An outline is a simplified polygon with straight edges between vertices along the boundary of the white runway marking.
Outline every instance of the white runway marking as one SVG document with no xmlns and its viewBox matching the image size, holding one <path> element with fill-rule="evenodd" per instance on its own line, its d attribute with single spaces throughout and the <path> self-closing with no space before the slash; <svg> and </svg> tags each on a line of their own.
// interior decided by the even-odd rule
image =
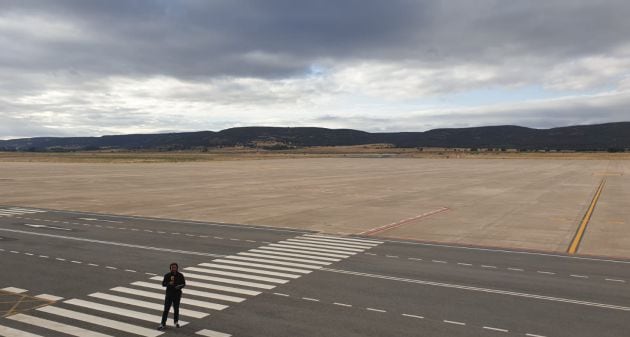
<svg viewBox="0 0 630 337">
<path fill-rule="evenodd" d="M 232 287 L 224 286 L 213 284 L 187 280 L 187 287 L 195 287 L 209 289 L 217 290 L 245 295 L 256 296 L 262 293 L 260 292 L 251 290 Z M 162 282 L 162 277 L 157 276 L 150 279 Z"/>
<path fill-rule="evenodd" d="M 276 287 L 273 285 L 259 283 L 244 281 L 237 280 L 206 275 L 195 274 L 191 273 L 187 273 L 185 278 L 199 279 L 209 281 L 213 281 L 223 283 L 246 286 L 256 288 L 264 289 L 269 290 Z"/>
<path fill-rule="evenodd" d="M 151 322 L 158 322 L 161 318 L 161 316 L 148 314 L 141 312 L 135 311 L 113 306 L 83 300 L 79 299 L 73 299 L 64 301 L 64 303 L 98 311 L 106 312 L 107 313 L 129 317 L 135 319 Z M 188 322 L 180 320 L 180 325 L 184 325 L 188 324 Z"/>
<path fill-rule="evenodd" d="M 185 289 L 185 294 L 195 296 L 221 300 L 231 302 L 237 303 L 244 302 L 245 298 L 233 296 L 224 295 L 220 294 L 201 291 L 189 289 Z M 162 284 L 145 282 L 141 281 L 131 283 L 131 285 L 153 289 L 160 290 L 165 289 L 160 285 Z"/>
<path fill-rule="evenodd" d="M 11 337 L 42 337 L 42 336 L 15 329 L 8 327 L 0 325 L 0 336 Z"/>
<path fill-rule="evenodd" d="M 253 267 L 290 272 L 306 274 L 313 272 L 310 270 L 285 267 L 273 265 L 256 263 L 245 262 L 233 260 L 221 259 L 215 259 L 214 262 L 219 263 L 235 265 L 239 265 Z M 218 265 L 208 263 L 201 263 L 200 266 L 217 267 L 221 265 Z M 252 272 L 255 272 L 261 269 L 252 269 Z M 295 276 L 302 276 L 300 275 L 292 275 Z M 289 273 L 284 275 L 290 275 Z"/>
<path fill-rule="evenodd" d="M 105 293 L 94 293 L 87 296 L 114 302 L 145 308 L 154 310 L 162 312 L 163 308 L 163 303 L 156 303 L 138 300 L 132 299 L 125 297 L 107 294 Z M 187 316 L 195 318 L 204 318 L 210 314 L 205 313 L 182 308 L 180 308 L 180 315 Z"/>
<path fill-rule="evenodd" d="M 363 243 L 357 242 L 344 241 L 314 237 L 310 236 L 301 236 L 303 237 L 298 237 L 299 239 L 306 240 L 313 242 L 332 243 L 351 247 L 368 249 L 377 246 L 378 244 Z"/>
<path fill-rule="evenodd" d="M 41 294 L 34 297 L 50 301 L 58 301 L 63 300 L 63 297 L 56 296 L 47 294 Z"/>
<path fill-rule="evenodd" d="M 125 243 L 108 241 L 88 239 L 84 238 L 50 234 L 25 231 L 2 228 L 0 228 L 0 231 L 10 232 L 31 235 L 70 240 L 103 244 L 123 247 L 150 250 L 164 252 L 180 253 L 181 254 L 194 255 L 216 257 L 223 257 L 223 255 L 181 250 L 177 250 L 171 249 L 148 246 L 129 244 Z"/>
<path fill-rule="evenodd" d="M 130 288 L 122 287 L 116 287 L 111 289 L 113 291 L 134 295 L 151 298 L 162 300 L 164 299 L 164 293 L 156 293 L 139 290 Z M 227 306 L 214 303 L 210 302 L 200 301 L 184 298 L 181 299 L 181 303 L 204 308 L 215 310 L 223 310 L 229 307 Z"/>
<path fill-rule="evenodd" d="M 375 246 L 383 243 L 383 241 L 369 240 L 352 238 L 344 237 L 330 236 L 318 234 L 306 234 L 302 236 L 308 237 L 312 237 L 328 239 L 340 241 L 361 242 L 371 244 Z"/>
<path fill-rule="evenodd" d="M 337 262 L 342 260 L 339 258 L 334 258 L 322 256 L 308 255 L 304 254 L 290 253 L 283 251 L 264 248 L 265 247 L 257 249 L 251 249 L 250 252 L 256 253 L 276 255 L 285 256 L 296 257 L 298 258 L 310 260 L 310 259 L 315 260 Z M 316 263 L 322 263 L 320 262 L 313 262 Z M 276 258 L 278 257 L 273 257 Z"/>
<path fill-rule="evenodd" d="M 452 324 L 456 325 L 465 326 L 466 324 L 466 323 L 454 321 L 447 320 L 443 320 L 444 323 Z"/>
<path fill-rule="evenodd" d="M 304 245 L 287 242 L 284 241 L 276 244 L 271 244 L 268 246 L 286 248 L 303 250 L 308 251 L 321 252 L 328 253 L 332 253 L 340 255 L 345 258 L 356 254 L 355 252 L 343 251 L 332 249 L 313 248 L 304 246 Z"/>
<path fill-rule="evenodd" d="M 225 258 L 232 259 L 247 261 L 266 263 L 293 267 L 313 269 L 318 269 L 322 268 L 322 266 L 316 265 L 311 265 L 289 262 L 278 261 L 266 259 L 252 258 L 240 256 L 225 256 Z"/>
<path fill-rule="evenodd" d="M 288 239 L 280 242 L 285 243 L 303 246 L 319 248 L 334 249 L 341 251 L 357 252 L 361 252 L 365 250 L 364 248 L 351 248 L 333 244 L 329 244 L 317 242 L 313 242 L 305 240 L 295 239 Z"/>
<path fill-rule="evenodd" d="M 234 277 L 259 281 L 272 283 L 283 284 L 287 283 L 289 280 L 274 278 L 258 276 L 247 274 L 239 273 L 227 272 L 216 270 L 208 269 L 193 267 L 188 267 L 183 269 L 192 271 L 218 275 Z"/>
<path fill-rule="evenodd" d="M 424 318 L 423 316 L 408 314 L 402 314 L 402 316 L 413 318 L 421 319 L 425 319 Z"/>
<path fill-rule="evenodd" d="M 214 268 L 231 270 L 251 273 L 265 275 L 282 277 L 295 279 L 301 277 L 302 275 L 291 274 L 271 271 L 241 267 L 234 266 L 230 265 L 226 265 L 215 263 L 203 263 L 202 266 L 207 267 Z M 216 260 L 216 262 L 222 262 L 226 260 Z"/>
<path fill-rule="evenodd" d="M 468 286 L 436 282 L 412 279 L 401 278 L 389 276 L 340 270 L 339 270 L 325 268 L 321 270 L 331 272 L 368 277 L 396 281 L 412 283 L 449 288 L 465 290 L 495 294 L 511 296 L 537 299 L 541 300 L 559 302 L 580 305 L 604 308 L 623 311 L 630 311 L 630 307 L 607 304 L 570 299 L 540 295 L 516 292 L 493 289 L 483 288 Z"/>
<path fill-rule="evenodd" d="M 78 337 L 114 337 L 112 336 L 93 331 L 57 322 L 36 317 L 23 314 L 16 314 L 18 315 L 9 316 L 8 319 L 43 328 L 59 332 Z"/>
<path fill-rule="evenodd" d="M 246 252 L 242 252 L 237 254 L 238 255 L 255 257 L 262 258 L 273 259 L 287 261 L 319 264 L 324 265 L 328 265 L 332 264 L 330 262 L 318 261 L 308 260 L 306 259 L 294 258 L 282 256 L 265 254 L 251 253 Z"/>
<path fill-rule="evenodd" d="M 51 306 L 46 306 L 37 309 L 37 310 L 56 315 L 73 319 L 118 330 L 147 337 L 156 337 L 162 334 L 161 332 L 139 326 L 117 321 L 83 313 Z"/>
<path fill-rule="evenodd" d="M 307 253 L 310 255 L 319 256 L 329 257 L 342 258 L 346 258 L 349 256 L 344 255 L 316 252 L 306 252 L 302 250 L 296 249 L 296 247 L 294 247 L 288 248 L 284 247 L 264 246 L 266 247 L 262 247 L 258 248 L 261 249 L 279 251 L 285 252 L 300 253 L 302 254 Z"/>
<path fill-rule="evenodd" d="M 197 332 L 195 334 L 207 337 L 229 337 L 232 335 L 228 334 L 219 332 L 211 330 L 205 329 Z"/>
<path fill-rule="evenodd" d="M 343 303 L 335 302 L 333 304 L 338 306 L 347 307 L 352 307 L 352 305 Z"/>
</svg>

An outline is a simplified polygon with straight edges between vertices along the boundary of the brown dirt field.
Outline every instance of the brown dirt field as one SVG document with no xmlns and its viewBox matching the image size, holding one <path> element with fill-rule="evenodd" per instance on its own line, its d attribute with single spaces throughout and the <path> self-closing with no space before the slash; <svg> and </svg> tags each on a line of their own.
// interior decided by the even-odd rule
<svg viewBox="0 0 630 337">
<path fill-rule="evenodd" d="M 579 252 L 586 254 L 630 257 L 630 210 L 627 206 L 630 163 L 628 154 L 586 153 L 478 154 L 454 154 L 424 153 L 411 156 L 383 152 L 367 153 L 354 150 L 347 153 L 322 154 L 252 153 L 96 153 L 48 154 L 0 153 L 0 204 L 6 205 L 168 218 L 301 228 L 341 234 L 356 234 L 381 226 L 408 220 L 399 227 L 380 232 L 375 236 L 489 246 L 565 252 L 603 176 L 608 180 Z M 449 209 L 440 213 L 420 217 L 443 207 Z"/>
</svg>

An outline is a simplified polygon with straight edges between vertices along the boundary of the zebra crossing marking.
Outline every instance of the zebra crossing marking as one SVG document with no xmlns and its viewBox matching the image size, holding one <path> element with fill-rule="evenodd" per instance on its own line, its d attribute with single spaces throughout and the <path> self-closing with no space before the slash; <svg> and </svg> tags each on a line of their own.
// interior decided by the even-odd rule
<svg viewBox="0 0 630 337">
<path fill-rule="evenodd" d="M 81 312 L 65 309 L 53 306 L 46 306 L 37 309 L 37 310 L 51 314 L 69 318 L 80 321 L 92 324 L 106 327 L 134 334 L 146 337 L 156 337 L 162 334 L 161 332 L 143 327 L 110 319 L 83 313 Z"/>
<path fill-rule="evenodd" d="M 163 311 L 163 304 L 132 299 L 130 298 L 98 292 L 87 295 L 88 296 L 105 300 L 144 308 L 151 309 L 161 312 Z M 184 316 L 188 316 L 194 318 L 203 318 L 209 315 L 209 314 L 184 308 L 180 308 L 180 315 Z"/>
<path fill-rule="evenodd" d="M 151 292 L 135 289 L 124 287 L 115 287 L 110 290 L 114 291 L 134 295 L 156 299 L 163 300 L 164 298 L 164 294 Z M 182 298 L 181 303 L 203 308 L 221 311 L 229 307 L 228 306 L 214 303 L 190 299 L 186 298 Z"/>
<path fill-rule="evenodd" d="M 205 329 L 204 329 L 197 332 L 195 333 L 198 335 L 199 335 L 207 337 L 229 337 L 232 335 L 228 334 L 219 332 L 211 330 Z"/>
<path fill-rule="evenodd" d="M 189 295 L 208 298 L 216 299 L 231 302 L 237 303 L 244 302 L 245 298 L 220 294 L 201 291 L 191 289 L 187 289 L 185 294 Z M 138 281 L 140 282 L 133 282 L 132 285 L 137 286 L 149 288 L 152 289 L 161 290 L 164 288 L 160 285 L 162 284 L 145 282 Z"/>
<path fill-rule="evenodd" d="M 26 332 L 8 327 L 0 325 L 0 336 L 9 337 L 43 337 L 43 336 Z"/>
<path fill-rule="evenodd" d="M 161 318 L 161 316 L 149 314 L 132 310 L 125 309 L 118 307 L 102 304 L 94 302 L 77 299 L 71 299 L 64 301 L 64 303 L 76 306 L 103 312 L 110 313 L 115 315 L 119 315 L 141 320 L 152 322 L 158 322 Z M 189 323 L 180 319 L 179 324 L 183 326 Z"/>
<path fill-rule="evenodd" d="M 326 236 L 303 235 L 232 255 L 226 256 L 185 268 L 187 281 L 186 297 L 182 299 L 181 304 L 209 310 L 224 310 L 230 306 L 194 298 L 209 299 L 233 303 L 241 303 L 247 300 L 248 296 L 257 296 L 262 292 L 250 288 L 270 290 L 336 262 L 377 246 L 382 242 Z M 120 307 L 117 305 L 126 305 L 161 312 L 163 308 L 162 301 L 164 297 L 161 277 L 152 273 L 146 273 L 152 282 L 138 281 L 129 283 L 135 288 L 120 286 L 112 288 L 109 291 L 130 296 L 120 296 L 103 292 L 98 292 L 87 295 L 90 299 L 102 300 L 98 302 L 76 298 L 63 301 L 64 305 L 101 312 L 113 316 L 122 316 L 145 322 L 160 322 L 160 315 Z M 65 309 L 55 305 L 48 305 L 35 310 L 41 312 L 146 337 L 157 337 L 164 332 L 141 326 L 78 311 Z M 19 313 L 7 318 L 36 327 L 52 330 L 69 335 L 87 337 L 112 337 L 106 334 L 35 316 Z M 36 334 L 0 325 L 0 336 L 17 337 L 43 337 Z M 179 314 L 192 318 L 206 318 L 211 313 L 181 308 Z M 196 335 L 215 337 L 228 337 L 232 335 L 207 329 L 196 331 Z M 42 294 L 35 297 L 53 302 L 60 302 L 63 298 L 47 294 Z M 22 294 L 28 290 L 12 287 L 1 289 L 16 294 Z M 225 295 L 219 292 L 238 294 L 242 296 Z M 141 300 L 137 297 L 149 298 L 156 301 Z M 220 292 L 203 291 L 198 289 L 207 289 Z M 189 323 L 180 320 L 180 326 Z M 159 291 L 147 291 L 141 288 Z"/>
<path fill-rule="evenodd" d="M 0 217 L 7 216 L 19 215 L 30 214 L 40 213 L 44 213 L 47 211 L 34 209 L 29 209 L 14 207 L 11 208 L 0 208 Z"/>
<path fill-rule="evenodd" d="M 313 272 L 310 270 L 304 269 L 290 268 L 284 267 L 265 264 L 253 263 L 238 261 L 222 259 L 217 259 L 213 262 L 228 264 L 262 268 L 267 269 L 298 273 L 307 274 Z M 202 263 L 199 265 L 209 267 L 217 265 L 206 263 Z M 290 274 L 294 276 L 296 275 Z M 292 278 L 291 276 L 288 277 Z M 259 269 L 254 269 L 257 270 Z"/>
<path fill-rule="evenodd" d="M 20 322 L 35 326 L 59 332 L 78 337 L 113 337 L 115 336 L 108 335 L 74 326 L 50 320 L 24 314 L 17 314 L 7 318 Z"/>
</svg>

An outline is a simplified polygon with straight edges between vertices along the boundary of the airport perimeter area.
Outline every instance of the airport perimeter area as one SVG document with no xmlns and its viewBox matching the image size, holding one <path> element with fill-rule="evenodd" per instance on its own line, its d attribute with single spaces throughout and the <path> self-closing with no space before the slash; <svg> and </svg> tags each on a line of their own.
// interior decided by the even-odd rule
<svg viewBox="0 0 630 337">
<path fill-rule="evenodd" d="M 361 234 L 378 238 L 398 238 L 432 242 L 557 252 L 566 252 L 583 224 L 583 235 L 576 254 L 630 258 L 630 208 L 628 204 L 630 197 L 630 160 L 532 159 L 430 159 L 408 158 L 310 158 L 166 163 L 80 163 L 0 162 L 0 199 L 4 205 L 151 217 L 309 229 L 331 234 Z M 592 216 L 585 222 L 588 212 Z"/>
</svg>

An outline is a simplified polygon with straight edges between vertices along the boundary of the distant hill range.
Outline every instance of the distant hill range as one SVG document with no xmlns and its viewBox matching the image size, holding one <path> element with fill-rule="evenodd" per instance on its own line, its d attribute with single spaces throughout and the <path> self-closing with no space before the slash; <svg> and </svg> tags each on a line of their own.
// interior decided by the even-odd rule
<svg viewBox="0 0 630 337">
<path fill-rule="evenodd" d="M 343 146 L 373 144 L 391 144 L 396 147 L 432 147 L 481 149 L 485 148 L 529 150 L 621 151 L 630 150 L 630 121 L 606 124 L 574 126 L 545 129 L 537 129 L 515 126 L 500 126 L 436 129 L 423 132 L 371 133 L 348 129 L 332 129 L 308 127 L 285 128 L 281 127 L 246 127 L 232 128 L 217 132 L 208 131 L 180 133 L 119 135 L 96 137 L 45 137 L 18 139 L 0 141 L 0 151 L 69 151 L 115 149 L 130 150 L 188 150 L 221 147 L 242 146 L 281 150 L 293 148 L 317 146 Z"/>
</svg>

